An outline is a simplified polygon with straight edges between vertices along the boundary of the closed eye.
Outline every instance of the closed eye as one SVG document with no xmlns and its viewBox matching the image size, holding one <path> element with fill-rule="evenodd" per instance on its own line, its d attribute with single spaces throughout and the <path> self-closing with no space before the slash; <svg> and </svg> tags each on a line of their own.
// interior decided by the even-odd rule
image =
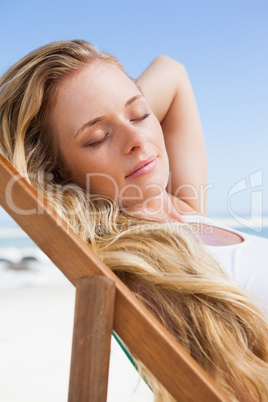
<svg viewBox="0 0 268 402">
<path fill-rule="evenodd" d="M 85 145 L 83 146 L 88 147 L 97 147 L 97 146 L 102 144 L 107 138 L 109 134 L 108 132 L 103 138 L 97 141 L 93 142 L 85 143 Z"/>
<path fill-rule="evenodd" d="M 138 118 L 133 119 L 129 120 L 132 122 L 141 121 L 149 117 L 151 113 L 147 113 Z"/>
</svg>

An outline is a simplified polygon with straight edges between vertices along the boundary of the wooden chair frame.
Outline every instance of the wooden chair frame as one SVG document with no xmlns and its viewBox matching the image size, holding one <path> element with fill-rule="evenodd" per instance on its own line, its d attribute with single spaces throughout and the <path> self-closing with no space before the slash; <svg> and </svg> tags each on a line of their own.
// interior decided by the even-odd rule
<svg viewBox="0 0 268 402">
<path fill-rule="evenodd" d="M 112 327 L 133 355 L 139 358 L 177 401 L 221 402 L 228 400 L 223 393 L 207 374 L 181 346 L 175 339 L 141 303 L 122 282 L 89 248 L 68 226 L 6 160 L 1 154 L 0 156 L 0 204 L 48 257 L 77 288 L 69 397 L 69 402 L 80 401 L 102 401 L 106 399 L 105 388 L 99 391 L 100 385 L 96 386 L 93 393 L 87 392 L 80 394 L 79 378 L 83 378 L 82 386 L 91 389 L 98 378 L 107 378 L 109 357 L 109 344 Z M 87 347 L 91 352 L 82 354 L 78 344 L 84 344 L 80 339 L 85 339 L 100 317 L 99 310 L 103 311 L 103 319 L 101 325 L 100 336 L 93 333 Z M 103 373 L 101 367 L 92 380 L 90 376 L 91 359 L 94 364 L 99 361 L 105 368 Z M 93 296 L 89 301 L 88 294 L 88 288 Z M 85 377 L 81 367 L 87 367 Z M 97 294 L 102 294 L 101 298 L 97 302 Z M 87 395 L 81 399 L 82 394 Z M 91 304 L 93 299 L 93 308 Z"/>
</svg>

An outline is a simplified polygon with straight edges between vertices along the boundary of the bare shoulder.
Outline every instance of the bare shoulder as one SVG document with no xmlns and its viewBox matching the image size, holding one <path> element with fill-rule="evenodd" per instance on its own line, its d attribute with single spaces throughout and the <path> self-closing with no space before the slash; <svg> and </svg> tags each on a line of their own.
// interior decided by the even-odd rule
<svg viewBox="0 0 268 402">
<path fill-rule="evenodd" d="M 169 196 L 175 207 L 181 215 L 196 215 L 198 214 L 196 210 L 191 207 L 191 206 L 181 199 L 171 194 L 169 194 Z"/>
</svg>

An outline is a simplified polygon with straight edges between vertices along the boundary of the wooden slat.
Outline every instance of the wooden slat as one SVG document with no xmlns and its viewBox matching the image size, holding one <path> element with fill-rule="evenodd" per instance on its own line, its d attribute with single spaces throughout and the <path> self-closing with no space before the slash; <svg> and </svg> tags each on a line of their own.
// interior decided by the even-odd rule
<svg viewBox="0 0 268 402">
<path fill-rule="evenodd" d="M 114 306 L 115 296 L 115 285 L 112 280 L 103 276 L 89 276 L 79 279 L 76 283 L 76 295 L 73 338 L 68 402 L 106 402 L 107 396 L 109 364 L 111 337 L 113 329 Z"/>
<path fill-rule="evenodd" d="M 60 219 L 58 215 L 45 205 L 36 192 L 24 179 L 19 176 L 14 168 L 0 154 L 0 203 L 3 207 L 42 250 L 73 284 L 81 277 L 91 275 L 103 275 L 114 280 L 116 287 L 116 292 L 114 326 L 115 330 L 133 354 L 138 357 L 168 390 L 175 399 L 181 401 L 203 402 L 214 401 L 227 401 L 226 397 L 199 365 L 195 362 L 155 318 L 137 299 L 129 290 L 116 276 L 65 223 Z"/>
</svg>

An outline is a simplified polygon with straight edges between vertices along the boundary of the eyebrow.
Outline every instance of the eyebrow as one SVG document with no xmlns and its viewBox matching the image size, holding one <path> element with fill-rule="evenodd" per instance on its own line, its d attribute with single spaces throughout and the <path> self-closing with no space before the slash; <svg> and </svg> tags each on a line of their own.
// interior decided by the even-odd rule
<svg viewBox="0 0 268 402">
<path fill-rule="evenodd" d="M 95 118 L 87 122 L 79 128 L 77 132 L 76 133 L 74 138 L 76 138 L 84 129 L 92 126 L 104 120 L 104 116 L 100 116 L 100 117 Z M 144 97 L 144 95 L 142 94 L 138 94 L 131 98 L 126 102 L 124 106 L 125 108 L 129 106 L 137 100 L 142 97 Z"/>
<path fill-rule="evenodd" d="M 138 99 L 142 97 L 144 97 L 144 96 L 143 94 L 139 94 L 131 98 L 125 103 L 125 107 L 127 107 L 133 103 Z"/>
</svg>

